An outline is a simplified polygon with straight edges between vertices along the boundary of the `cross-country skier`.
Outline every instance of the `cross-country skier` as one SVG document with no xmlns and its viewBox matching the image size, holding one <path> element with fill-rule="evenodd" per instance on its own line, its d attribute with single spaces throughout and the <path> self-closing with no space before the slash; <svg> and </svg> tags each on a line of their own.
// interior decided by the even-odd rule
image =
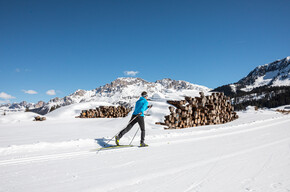
<svg viewBox="0 0 290 192">
<path fill-rule="evenodd" d="M 148 96 L 146 91 L 142 92 L 140 99 L 136 102 L 135 109 L 132 116 L 130 121 L 133 121 L 129 123 L 126 128 L 125 128 L 115 137 L 115 141 L 117 145 L 119 145 L 119 141 L 122 137 L 125 134 L 138 122 L 139 125 L 141 129 L 141 136 L 140 147 L 144 147 L 148 146 L 148 145 L 144 143 L 145 137 L 145 130 L 144 115 L 144 111 L 148 110 L 147 109 L 152 107 L 152 105 L 148 106 L 148 100 L 147 102 Z"/>
</svg>

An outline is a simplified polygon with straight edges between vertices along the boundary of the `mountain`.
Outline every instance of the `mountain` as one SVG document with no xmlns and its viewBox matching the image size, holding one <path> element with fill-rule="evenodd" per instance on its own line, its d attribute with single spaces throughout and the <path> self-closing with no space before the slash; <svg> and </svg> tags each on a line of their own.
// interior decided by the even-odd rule
<svg viewBox="0 0 290 192">
<path fill-rule="evenodd" d="M 286 58 L 272 62 L 273 63 L 263 65 L 256 68 L 252 71 L 244 78 L 237 82 L 237 84 L 242 85 L 242 86 L 241 90 L 245 91 L 249 91 L 253 89 L 254 88 L 264 86 L 290 86 L 290 56 L 286 57 Z"/>
<path fill-rule="evenodd" d="M 256 88 L 264 86 L 270 87 L 285 86 L 290 86 L 290 56 L 280 60 L 277 60 L 271 63 L 256 67 L 255 69 L 251 71 L 248 75 L 237 82 L 232 84 L 222 86 L 215 89 L 216 90 L 220 90 L 228 92 L 236 93 L 237 91 L 241 91 L 248 92 Z"/>
<path fill-rule="evenodd" d="M 138 98 L 139 98 L 142 91 L 147 91 L 149 96 L 154 99 L 174 98 L 178 99 L 185 94 L 198 94 L 198 92 L 208 92 L 212 90 L 204 86 L 197 85 L 184 81 L 179 80 L 179 81 L 170 79 L 168 78 L 156 81 L 157 82 L 149 82 L 144 80 L 140 78 L 126 77 L 121 77 L 108 84 L 104 85 L 92 90 L 79 90 L 69 95 L 62 98 L 57 97 L 44 104 L 44 105 L 38 108 L 34 107 L 30 108 L 30 111 L 41 114 L 43 115 L 60 107 L 69 105 L 77 103 L 90 102 L 95 101 L 109 103 L 113 105 L 124 105 L 131 108 Z M 184 93 L 187 91 L 189 93 Z"/>
<path fill-rule="evenodd" d="M 40 101 L 37 103 L 36 104 L 32 103 L 28 103 L 25 101 L 23 101 L 19 103 L 14 103 L 10 104 L 10 103 L 0 105 L 0 111 L 24 111 L 28 109 L 40 108 L 44 106 L 46 102 Z"/>
<path fill-rule="evenodd" d="M 290 56 L 286 57 L 286 58 L 274 61 L 274 62 L 257 67 L 253 70 L 245 77 L 235 83 L 221 86 L 213 90 L 214 91 L 224 92 L 227 95 L 233 98 L 233 102 L 237 109 L 244 109 L 248 105 L 255 105 L 261 107 L 276 107 L 281 105 L 290 104 L 290 97 L 289 99 L 290 92 Z"/>
</svg>

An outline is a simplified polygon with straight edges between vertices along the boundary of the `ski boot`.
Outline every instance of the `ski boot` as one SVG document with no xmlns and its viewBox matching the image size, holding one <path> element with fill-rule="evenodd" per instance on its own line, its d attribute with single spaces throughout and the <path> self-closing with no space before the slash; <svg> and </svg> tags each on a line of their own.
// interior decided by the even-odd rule
<svg viewBox="0 0 290 192">
<path fill-rule="evenodd" d="M 119 143 L 120 138 L 117 136 L 115 136 L 115 142 L 117 146 L 121 145 Z"/>
<path fill-rule="evenodd" d="M 140 147 L 148 147 L 148 145 L 144 143 L 140 143 Z"/>
</svg>

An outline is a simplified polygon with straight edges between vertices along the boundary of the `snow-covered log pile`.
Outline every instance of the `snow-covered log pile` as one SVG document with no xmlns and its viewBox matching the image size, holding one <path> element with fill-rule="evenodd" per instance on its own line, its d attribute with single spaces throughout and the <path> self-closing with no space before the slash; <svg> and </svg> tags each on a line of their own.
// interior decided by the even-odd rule
<svg viewBox="0 0 290 192">
<path fill-rule="evenodd" d="M 185 97 L 185 100 L 175 101 L 170 100 L 166 102 L 170 103 L 168 104 L 174 105 L 169 107 L 170 115 L 165 116 L 165 120 L 164 123 L 157 122 L 157 124 L 168 126 L 164 129 L 177 129 L 190 127 L 194 127 L 204 125 L 209 125 L 226 123 L 234 120 L 238 118 L 238 115 L 234 112 L 234 108 L 235 107 L 231 106 L 230 97 L 226 97 L 223 93 L 211 93 L 213 94 L 205 97 L 203 92 L 200 92 L 200 97 L 194 97 L 196 98 L 189 97 Z"/>
<path fill-rule="evenodd" d="M 79 117 L 80 118 L 113 118 L 124 117 L 128 115 L 128 114 L 131 110 L 131 108 L 127 108 L 123 106 L 117 106 L 119 107 L 111 106 L 100 106 L 95 109 L 83 110 L 82 111 Z"/>
</svg>

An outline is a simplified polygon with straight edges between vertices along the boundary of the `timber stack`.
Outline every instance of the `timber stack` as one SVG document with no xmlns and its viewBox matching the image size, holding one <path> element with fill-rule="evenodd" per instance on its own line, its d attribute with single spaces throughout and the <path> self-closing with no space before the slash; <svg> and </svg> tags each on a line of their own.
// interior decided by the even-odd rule
<svg viewBox="0 0 290 192">
<path fill-rule="evenodd" d="M 170 115 L 165 116 L 165 120 L 164 123 L 158 121 L 156 124 L 168 126 L 164 129 L 177 129 L 207 125 L 221 124 L 229 122 L 234 120 L 238 118 L 238 115 L 234 112 L 234 108 L 231 104 L 230 97 L 226 97 L 223 93 L 211 93 L 213 95 L 205 96 L 203 92 L 200 92 L 200 97 L 194 97 L 196 98 L 189 97 L 185 97 L 185 100 L 176 101 L 170 100 L 166 102 L 174 106 L 169 106 Z"/>
<path fill-rule="evenodd" d="M 119 107 L 111 106 L 100 106 L 95 109 L 83 110 L 82 111 L 79 117 L 78 115 L 77 118 L 113 118 L 124 117 L 128 115 L 128 114 L 131 110 L 131 108 L 127 108 L 123 106 L 117 106 Z"/>
<path fill-rule="evenodd" d="M 45 121 L 46 119 L 46 117 L 44 117 L 36 116 L 36 118 L 35 116 L 33 121 Z"/>
<path fill-rule="evenodd" d="M 290 110 L 285 110 L 277 109 L 276 111 L 281 113 L 284 114 L 290 114 Z"/>
</svg>

